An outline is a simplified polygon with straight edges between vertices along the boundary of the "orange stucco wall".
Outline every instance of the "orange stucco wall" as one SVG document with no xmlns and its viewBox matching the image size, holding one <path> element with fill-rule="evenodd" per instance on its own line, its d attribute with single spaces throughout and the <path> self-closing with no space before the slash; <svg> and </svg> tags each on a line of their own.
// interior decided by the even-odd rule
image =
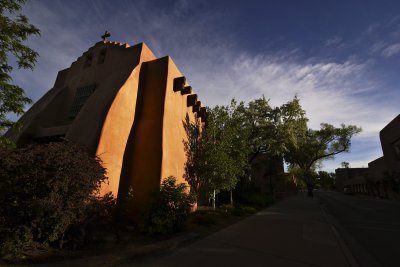
<svg viewBox="0 0 400 267">
<path fill-rule="evenodd" d="M 141 64 L 146 61 L 155 59 L 155 57 L 151 51 L 143 43 L 143 46 L 139 63 L 134 69 L 124 84 L 117 93 L 104 121 L 96 153 L 101 159 L 106 169 L 109 182 L 101 186 L 100 194 L 104 195 L 108 192 L 112 192 L 115 198 L 117 197 L 120 177 L 121 173 L 123 158 L 129 134 L 133 125 L 136 107 L 139 82 L 139 76 Z"/>
<path fill-rule="evenodd" d="M 188 116 L 191 122 L 195 122 L 195 115 L 192 111 L 192 107 L 187 107 L 187 94 L 182 95 L 180 91 L 174 92 L 173 87 L 173 83 L 175 78 L 183 76 L 169 56 L 168 58 L 168 76 L 166 86 L 166 92 L 164 104 L 164 114 L 162 138 L 163 154 L 162 160 L 161 179 L 165 179 L 169 176 L 175 176 L 179 183 L 186 182 L 183 178 L 184 172 L 184 165 L 186 161 L 186 155 L 183 141 L 188 139 L 184 128 L 185 117 Z"/>
</svg>

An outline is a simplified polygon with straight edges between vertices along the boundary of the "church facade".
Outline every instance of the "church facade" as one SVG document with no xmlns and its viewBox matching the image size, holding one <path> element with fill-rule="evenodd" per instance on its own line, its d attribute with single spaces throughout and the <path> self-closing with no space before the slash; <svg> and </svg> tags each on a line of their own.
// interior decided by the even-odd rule
<svg viewBox="0 0 400 267">
<path fill-rule="evenodd" d="M 186 159 L 183 141 L 187 139 L 184 127 L 185 120 L 195 123 L 205 123 L 206 111 L 181 72 L 169 56 L 157 58 L 145 43 L 141 43 L 133 46 L 109 41 L 105 39 L 93 46 L 67 68 L 58 73 L 54 86 L 21 117 L 22 128 L 18 131 L 12 130 L 5 134 L 19 146 L 24 146 L 33 142 L 51 142 L 65 139 L 86 147 L 92 153 L 100 157 L 106 169 L 109 182 L 101 186 L 101 195 L 111 191 L 119 201 L 128 195 L 129 188 L 133 189 L 134 201 L 133 213 L 139 214 L 148 202 L 153 191 L 158 188 L 163 179 L 169 176 L 176 176 L 178 182 L 185 182 L 183 178 Z"/>
</svg>

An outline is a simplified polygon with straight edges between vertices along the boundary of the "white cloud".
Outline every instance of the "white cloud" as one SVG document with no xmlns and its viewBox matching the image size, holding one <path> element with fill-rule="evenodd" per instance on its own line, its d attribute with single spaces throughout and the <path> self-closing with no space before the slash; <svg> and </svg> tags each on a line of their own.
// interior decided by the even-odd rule
<svg viewBox="0 0 400 267">
<path fill-rule="evenodd" d="M 326 46 L 331 46 L 340 44 L 342 42 L 342 38 L 338 36 L 335 36 L 325 41 L 324 44 Z"/>
<path fill-rule="evenodd" d="M 395 16 L 380 23 L 375 23 L 369 26 L 366 32 L 368 37 L 368 41 L 372 41 L 370 48 L 370 53 L 380 55 L 386 58 L 389 58 L 399 54 L 400 52 L 400 24 L 399 20 L 400 16 Z"/>
<path fill-rule="evenodd" d="M 392 44 L 386 47 L 382 50 L 382 55 L 387 58 L 391 57 L 399 53 L 400 53 L 400 43 L 394 43 L 396 44 Z"/>
</svg>

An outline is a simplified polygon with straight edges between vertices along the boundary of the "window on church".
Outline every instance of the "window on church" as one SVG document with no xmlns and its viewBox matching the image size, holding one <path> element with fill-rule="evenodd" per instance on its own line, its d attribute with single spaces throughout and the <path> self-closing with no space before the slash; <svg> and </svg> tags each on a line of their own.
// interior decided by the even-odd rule
<svg viewBox="0 0 400 267">
<path fill-rule="evenodd" d="M 84 66 L 84 68 L 90 67 L 92 63 L 93 58 L 93 54 L 90 54 L 86 55 Z"/>
<path fill-rule="evenodd" d="M 82 88 L 77 88 L 72 104 L 70 108 L 68 116 L 70 119 L 74 119 L 80 111 L 83 106 L 87 100 L 95 90 L 96 86 L 94 85 L 88 85 L 90 86 L 80 87 Z"/>
<path fill-rule="evenodd" d="M 106 49 L 102 49 L 100 52 L 98 62 L 100 64 L 105 62 L 106 55 L 107 51 Z"/>
</svg>

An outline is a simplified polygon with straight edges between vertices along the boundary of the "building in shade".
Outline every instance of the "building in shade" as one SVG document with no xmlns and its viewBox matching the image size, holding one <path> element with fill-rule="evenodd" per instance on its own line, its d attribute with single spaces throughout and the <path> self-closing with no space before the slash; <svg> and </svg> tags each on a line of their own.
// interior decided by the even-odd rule
<svg viewBox="0 0 400 267">
<path fill-rule="evenodd" d="M 19 131 L 11 130 L 5 134 L 19 146 L 23 146 L 33 142 L 50 142 L 65 139 L 84 146 L 101 158 L 106 169 L 109 183 L 102 185 L 101 195 L 111 191 L 118 200 L 123 199 L 131 186 L 135 199 L 132 214 L 139 214 L 148 202 L 151 194 L 160 184 L 163 179 L 171 175 L 177 177 L 178 182 L 185 182 L 183 178 L 186 157 L 183 141 L 187 138 L 184 126 L 185 121 L 205 123 L 205 110 L 183 75 L 169 56 L 157 58 L 144 42 L 133 46 L 114 42 L 108 42 L 104 36 L 103 41 L 97 43 L 87 51 L 67 68 L 58 73 L 54 86 L 19 119 L 23 126 Z"/>
<path fill-rule="evenodd" d="M 340 168 L 335 170 L 336 174 L 336 185 L 338 191 L 343 191 L 344 187 L 347 187 L 356 192 L 368 194 L 380 197 L 389 198 L 400 199 L 400 194 L 396 188 L 400 185 L 400 114 L 380 131 L 380 140 L 383 153 L 383 156 L 368 163 L 368 168 Z"/>
</svg>

